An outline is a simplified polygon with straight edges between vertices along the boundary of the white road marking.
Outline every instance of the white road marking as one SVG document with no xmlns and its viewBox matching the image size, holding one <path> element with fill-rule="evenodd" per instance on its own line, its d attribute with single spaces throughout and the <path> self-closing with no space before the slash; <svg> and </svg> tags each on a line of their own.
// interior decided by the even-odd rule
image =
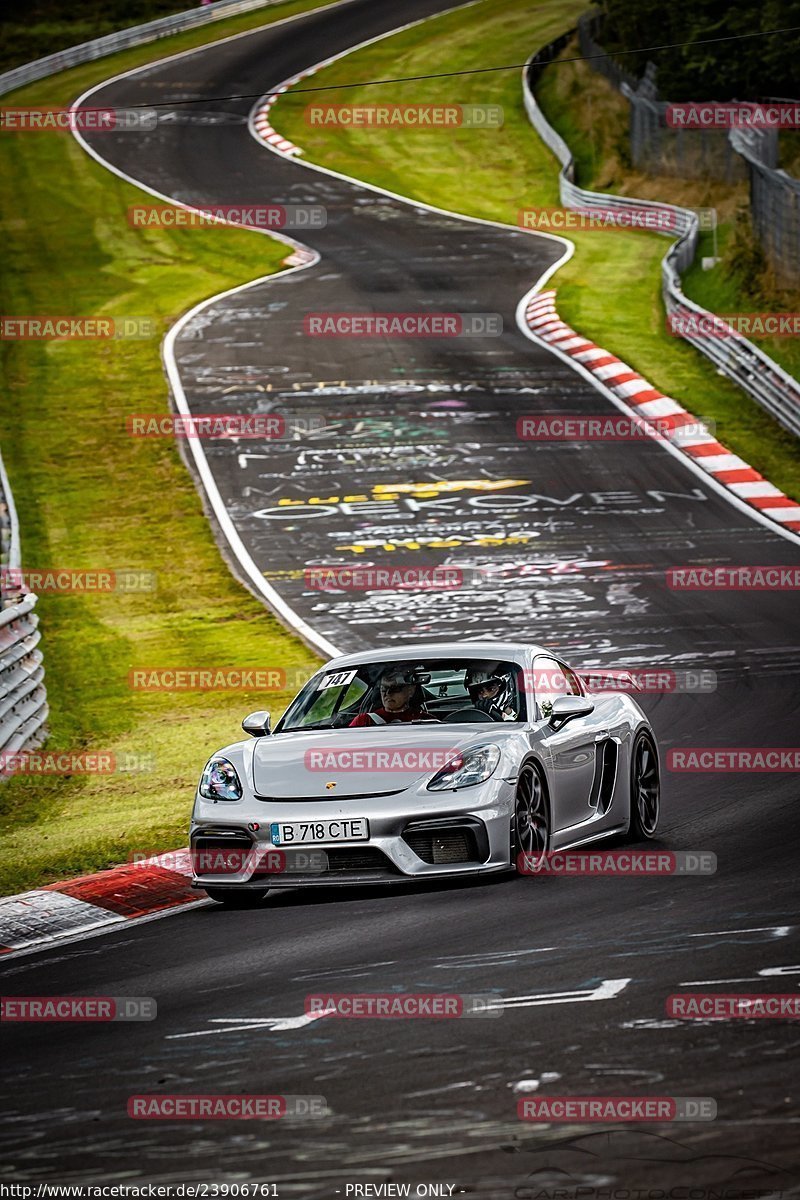
<svg viewBox="0 0 800 1200">
<path fill-rule="evenodd" d="M 214 1035 L 256 1029 L 266 1029 L 270 1031 L 280 1031 L 300 1028 L 327 1015 L 325 1012 L 316 1014 L 304 1014 L 298 1017 L 280 1018 L 212 1018 L 210 1023 L 223 1025 L 223 1028 L 207 1029 L 174 1035 L 167 1035 L 166 1040 L 176 1040 L 193 1037 Z"/>
<path fill-rule="evenodd" d="M 209 1023 L 224 1026 L 220 1028 L 207 1029 L 166 1036 L 166 1040 L 177 1040 L 201 1036 L 209 1036 L 227 1033 L 261 1029 L 274 1032 L 301 1028 L 330 1014 L 327 1010 L 323 1012 L 288 1018 L 211 1018 Z M 552 993 L 545 993 L 506 998 L 498 1005 L 486 1007 L 528 1007 L 542 1005 L 592 1001 L 612 998 L 622 992 L 630 981 L 630 977 L 625 979 L 605 980 L 594 989 L 582 989 Z"/>
<path fill-rule="evenodd" d="M 686 1025 L 686 1022 L 678 1019 L 659 1019 L 645 1018 L 622 1023 L 621 1028 L 626 1029 L 665 1029 L 681 1027 Z M 695 1025 L 711 1024 L 710 1020 L 706 1021 L 696 1020 L 691 1023 Z"/>
<path fill-rule="evenodd" d="M 562 1077 L 558 1072 L 543 1072 L 540 1078 L 525 1078 L 508 1085 L 515 1094 L 529 1093 L 539 1090 L 540 1084 L 554 1082 Z"/>
<path fill-rule="evenodd" d="M 754 981 L 757 977 L 751 976 L 749 977 L 742 977 L 726 979 L 701 980 L 697 981 L 683 981 L 677 985 L 682 987 L 703 986 L 730 984 L 748 982 Z"/>
<path fill-rule="evenodd" d="M 594 989 L 583 989 L 551 993 L 542 993 L 523 996 L 502 998 L 501 1003 L 490 1007 L 529 1007 L 542 1005 L 590 1001 L 608 999 L 615 997 L 623 991 L 631 980 L 630 978 L 605 980 Z"/>
<path fill-rule="evenodd" d="M 552 946 L 522 950 L 506 951 L 490 951 L 467 955 L 460 955 L 442 956 L 433 965 L 433 969 L 449 969 L 455 967 L 469 968 L 471 967 L 480 968 L 488 966 L 501 965 L 511 962 L 515 965 L 517 960 L 526 955 L 557 951 L 559 947 Z"/>
<path fill-rule="evenodd" d="M 755 982 L 766 976 L 780 976 L 800 974 L 800 965 L 793 965 L 779 967 L 765 968 L 758 971 L 756 975 L 736 978 L 681 982 L 678 986 L 700 986 L 718 984 L 726 984 L 748 982 Z"/>
<path fill-rule="evenodd" d="M 733 936 L 757 932 L 771 932 L 776 937 L 787 936 L 794 927 L 790 926 L 771 926 L 767 927 L 759 927 L 744 929 L 739 929 L 688 934 L 691 937 L 704 937 Z"/>
</svg>

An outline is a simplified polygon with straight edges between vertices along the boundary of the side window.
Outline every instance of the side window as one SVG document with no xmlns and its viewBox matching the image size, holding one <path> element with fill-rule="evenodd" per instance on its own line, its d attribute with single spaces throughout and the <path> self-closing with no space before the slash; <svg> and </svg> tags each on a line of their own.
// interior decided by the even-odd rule
<svg viewBox="0 0 800 1200">
<path fill-rule="evenodd" d="M 581 695 L 581 688 L 576 676 L 570 669 L 548 656 L 539 656 L 534 660 L 533 677 L 533 689 L 540 719 L 547 719 L 551 714 L 553 701 L 560 696 L 573 695 Z"/>
</svg>

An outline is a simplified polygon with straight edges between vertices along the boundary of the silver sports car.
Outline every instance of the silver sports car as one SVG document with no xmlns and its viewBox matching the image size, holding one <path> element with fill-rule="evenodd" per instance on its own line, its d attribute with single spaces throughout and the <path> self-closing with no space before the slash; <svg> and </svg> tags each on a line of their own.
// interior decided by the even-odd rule
<svg viewBox="0 0 800 1200">
<path fill-rule="evenodd" d="M 411 645 L 336 658 L 317 671 L 271 730 L 269 712 L 253 712 L 242 724 L 250 739 L 227 746 L 208 759 L 198 786 L 191 822 L 193 884 L 221 903 L 242 906 L 259 901 L 271 887 L 371 883 L 533 870 L 544 855 L 616 835 L 645 840 L 655 835 L 660 815 L 659 759 L 653 729 L 627 691 L 588 693 L 581 677 L 549 651 L 536 645 L 467 641 Z"/>
</svg>

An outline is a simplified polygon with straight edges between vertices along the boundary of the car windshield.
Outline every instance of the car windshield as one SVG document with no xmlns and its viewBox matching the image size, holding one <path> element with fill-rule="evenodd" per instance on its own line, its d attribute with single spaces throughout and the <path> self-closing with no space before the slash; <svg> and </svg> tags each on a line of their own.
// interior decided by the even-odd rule
<svg viewBox="0 0 800 1200">
<path fill-rule="evenodd" d="M 465 658 L 456 660 L 379 661 L 326 672 L 310 681 L 288 709 L 276 732 L 316 728 L 379 728 L 386 724 L 403 723 L 520 721 L 525 719 L 524 691 L 521 687 L 522 671 L 513 662 Z"/>
</svg>

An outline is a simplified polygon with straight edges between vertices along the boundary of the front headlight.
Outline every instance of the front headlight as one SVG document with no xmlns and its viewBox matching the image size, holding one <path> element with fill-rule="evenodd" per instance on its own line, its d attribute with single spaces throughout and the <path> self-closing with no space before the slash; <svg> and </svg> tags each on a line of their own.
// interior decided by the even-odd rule
<svg viewBox="0 0 800 1200">
<path fill-rule="evenodd" d="M 453 790 L 472 786 L 483 782 L 490 777 L 497 767 L 501 757 L 500 749 L 493 744 L 471 750 L 455 757 L 433 777 L 427 786 L 427 790 Z"/>
<path fill-rule="evenodd" d="M 235 801 L 242 799 L 242 786 L 236 770 L 230 762 L 222 757 L 216 756 L 211 758 L 204 769 L 199 786 L 199 792 L 202 797 L 212 800 Z"/>
</svg>

